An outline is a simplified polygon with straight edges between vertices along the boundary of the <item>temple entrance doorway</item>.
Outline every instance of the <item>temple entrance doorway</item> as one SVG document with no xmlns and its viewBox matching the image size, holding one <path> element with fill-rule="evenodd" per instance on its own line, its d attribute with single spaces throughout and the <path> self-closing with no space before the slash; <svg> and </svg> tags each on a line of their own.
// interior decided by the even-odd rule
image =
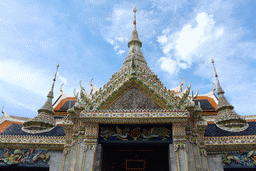
<svg viewBox="0 0 256 171">
<path fill-rule="evenodd" d="M 159 170 L 163 171 L 167 171 L 169 170 L 168 157 L 169 145 L 167 144 L 132 144 L 128 143 L 130 144 L 110 144 L 112 145 L 106 144 L 102 145 L 103 154 L 102 163 L 102 171 L 159 171 Z"/>
</svg>

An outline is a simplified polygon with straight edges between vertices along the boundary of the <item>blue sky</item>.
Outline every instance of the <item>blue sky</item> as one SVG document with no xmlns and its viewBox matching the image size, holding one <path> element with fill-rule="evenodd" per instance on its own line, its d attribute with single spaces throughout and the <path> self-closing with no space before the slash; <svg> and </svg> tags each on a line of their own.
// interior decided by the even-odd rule
<svg viewBox="0 0 256 171">
<path fill-rule="evenodd" d="M 37 115 L 37 110 L 44 104 L 47 94 L 51 87 L 57 64 L 60 63 L 54 94 L 56 99 L 60 94 L 59 87 L 64 82 L 63 91 L 67 94 L 73 95 L 73 88 L 79 89 L 79 81 L 82 80 L 84 86 L 89 92 L 91 78 L 94 78 L 93 83 L 95 87 L 102 87 L 111 77 L 114 73 L 120 69 L 128 51 L 127 44 L 130 38 L 133 26 L 133 6 L 137 7 L 137 28 L 142 45 L 142 51 L 149 66 L 159 77 L 167 88 L 177 87 L 181 82 L 180 76 L 184 79 L 184 90 L 190 80 L 193 91 L 199 87 L 199 94 L 209 93 L 213 88 L 212 82 L 216 83 L 210 58 L 214 59 L 220 82 L 228 100 L 235 108 L 236 112 L 242 115 L 255 115 L 256 95 L 256 41 L 256 24 L 255 13 L 256 5 L 254 1 L 225 1 L 221 0 L 209 1 L 202 0 L 194 1 L 185 0 L 181 1 L 170 0 L 132 1 L 112 1 L 108 0 L 68 1 L 30 1 L 0 0 L 0 106 L 5 106 L 5 111 L 10 115 L 33 117 Z"/>
</svg>

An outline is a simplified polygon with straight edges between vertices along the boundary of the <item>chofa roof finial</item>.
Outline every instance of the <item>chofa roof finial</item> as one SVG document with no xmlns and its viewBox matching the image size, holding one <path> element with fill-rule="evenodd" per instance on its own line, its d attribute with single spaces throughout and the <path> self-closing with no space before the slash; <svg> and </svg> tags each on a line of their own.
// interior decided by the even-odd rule
<svg viewBox="0 0 256 171">
<path fill-rule="evenodd" d="M 4 110 L 4 105 L 2 108 L 2 113 L 4 117 L 8 116 L 8 115 Z"/>
<path fill-rule="evenodd" d="M 91 88 L 92 86 L 90 94 L 92 94 L 94 89 L 94 87 L 92 83 L 93 77 L 90 82 Z"/>
<path fill-rule="evenodd" d="M 62 86 L 65 85 L 63 84 L 65 83 L 61 84 L 60 88 L 61 96 L 63 93 Z"/>
<path fill-rule="evenodd" d="M 214 83 L 211 83 L 215 86 L 214 87 L 212 91 L 214 95 L 215 94 L 214 91 L 215 93 L 216 87 Z"/>
<path fill-rule="evenodd" d="M 180 91 L 182 91 L 182 86 L 184 82 L 183 78 L 181 76 L 182 82 L 180 85 Z"/>
</svg>

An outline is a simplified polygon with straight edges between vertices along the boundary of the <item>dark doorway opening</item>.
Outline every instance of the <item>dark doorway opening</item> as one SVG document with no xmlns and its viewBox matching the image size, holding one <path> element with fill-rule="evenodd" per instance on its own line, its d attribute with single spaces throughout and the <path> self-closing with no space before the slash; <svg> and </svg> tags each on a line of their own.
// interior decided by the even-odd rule
<svg viewBox="0 0 256 171">
<path fill-rule="evenodd" d="M 102 146 L 103 150 L 103 152 L 102 171 L 161 171 L 169 171 L 168 158 L 169 145 L 167 144 L 135 144 L 137 145 L 131 144 L 118 144 L 112 145 L 106 144 Z"/>
<path fill-rule="evenodd" d="M 0 171 L 49 171 L 49 167 L 29 167 L 13 166 L 0 166 Z"/>
</svg>

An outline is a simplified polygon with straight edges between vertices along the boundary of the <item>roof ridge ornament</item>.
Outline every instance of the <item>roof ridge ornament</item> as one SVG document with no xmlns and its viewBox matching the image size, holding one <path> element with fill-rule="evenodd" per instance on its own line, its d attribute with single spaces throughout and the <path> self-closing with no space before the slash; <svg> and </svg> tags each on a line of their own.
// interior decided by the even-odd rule
<svg viewBox="0 0 256 171">
<path fill-rule="evenodd" d="M 182 91 L 182 86 L 184 82 L 183 78 L 181 76 L 182 82 L 180 85 L 180 91 Z"/>
<path fill-rule="evenodd" d="M 65 85 L 63 84 L 65 83 L 61 84 L 60 88 L 61 96 L 63 93 L 62 86 Z"/>
<path fill-rule="evenodd" d="M 94 87 L 92 83 L 93 77 L 90 82 L 90 86 L 92 87 L 91 90 L 90 94 L 92 94 L 94 89 Z"/>
<path fill-rule="evenodd" d="M 9 115 L 4 111 L 4 107 L 3 105 L 2 110 L 3 117 L 8 117 Z"/>
<path fill-rule="evenodd" d="M 215 86 L 214 87 L 212 91 L 214 95 L 215 93 L 216 87 L 214 83 L 213 82 L 211 83 Z"/>
</svg>

